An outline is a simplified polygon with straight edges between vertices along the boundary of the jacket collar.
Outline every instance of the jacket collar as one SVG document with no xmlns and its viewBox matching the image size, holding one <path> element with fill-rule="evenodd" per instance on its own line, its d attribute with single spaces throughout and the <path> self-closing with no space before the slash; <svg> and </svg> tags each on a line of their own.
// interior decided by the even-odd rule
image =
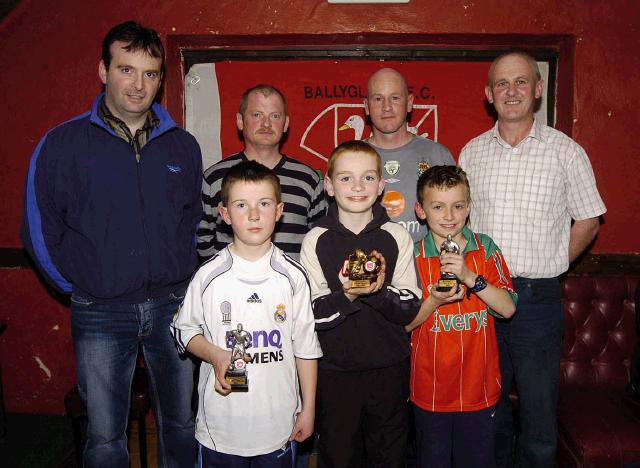
<svg viewBox="0 0 640 468">
<path fill-rule="evenodd" d="M 157 119 L 159 119 L 159 125 L 152 128 L 148 140 L 148 142 L 174 128 L 178 126 L 168 113 L 159 103 L 154 102 L 151 107 L 151 108 Z M 113 129 L 102 120 L 99 115 L 99 111 L 100 105 L 105 95 L 104 91 L 97 96 L 92 105 L 90 116 L 90 122 L 103 128 L 113 135 L 117 136 Z"/>
</svg>

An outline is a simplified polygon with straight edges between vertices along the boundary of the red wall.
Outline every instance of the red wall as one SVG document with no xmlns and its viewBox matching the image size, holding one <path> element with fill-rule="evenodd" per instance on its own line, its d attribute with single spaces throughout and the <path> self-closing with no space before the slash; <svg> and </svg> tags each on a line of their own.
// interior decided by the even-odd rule
<svg viewBox="0 0 640 468">
<path fill-rule="evenodd" d="M 26 0 L 0 24 L 0 129 L 0 168 L 5 178 L 0 190 L 0 248 L 20 248 L 18 233 L 24 176 L 31 151 L 44 132 L 52 126 L 86 110 L 100 88 L 97 72 L 101 39 L 110 26 L 127 19 L 136 19 L 157 29 L 165 40 L 168 35 L 246 35 L 257 45 L 263 43 L 259 35 L 314 34 L 352 34 L 355 42 L 358 35 L 371 33 L 397 35 L 407 34 L 512 35 L 569 35 L 573 44 L 573 101 L 571 134 L 589 153 L 598 183 L 609 210 L 593 252 L 640 252 L 639 183 L 634 179 L 640 171 L 637 138 L 640 103 L 640 56 L 636 49 L 640 10 L 634 1 L 585 2 L 578 0 L 483 1 L 455 0 L 411 0 L 408 5 L 330 5 L 324 0 L 193 0 L 189 2 L 121 1 Z M 10 411 L 61 412 L 63 394 L 75 381 L 66 307 L 53 300 L 29 269 L 1 269 L 0 274 L 0 318 L 10 325 L 0 342 L 6 407 Z M 180 88 L 169 85 L 168 93 Z M 176 100 L 171 94 L 164 99 Z"/>
</svg>

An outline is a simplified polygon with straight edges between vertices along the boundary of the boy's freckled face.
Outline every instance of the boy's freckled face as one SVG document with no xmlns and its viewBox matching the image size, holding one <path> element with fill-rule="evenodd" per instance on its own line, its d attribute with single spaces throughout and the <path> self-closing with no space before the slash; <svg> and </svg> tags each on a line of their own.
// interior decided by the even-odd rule
<svg viewBox="0 0 640 468">
<path fill-rule="evenodd" d="M 467 190 L 464 185 L 458 185 L 451 188 L 446 188 L 442 190 L 435 187 L 425 187 L 423 193 L 423 201 L 422 205 L 416 202 L 416 213 L 420 219 L 426 220 L 430 230 L 438 246 L 449 234 L 453 237 L 459 236 L 465 224 L 470 211 L 470 205 Z"/>
<path fill-rule="evenodd" d="M 332 178 L 326 177 L 325 184 L 328 195 L 334 197 L 338 206 L 342 211 L 352 213 L 362 213 L 370 210 L 384 188 L 384 181 L 378 174 L 376 158 L 363 152 L 348 152 L 339 156 L 335 162 Z"/>
<path fill-rule="evenodd" d="M 229 199 L 226 207 L 220 207 L 220 213 L 225 222 L 231 225 L 234 233 L 234 244 L 249 246 L 259 246 L 270 242 L 276 223 L 282 214 L 284 204 L 276 201 L 275 188 L 267 181 L 254 183 L 248 182 L 238 182 L 230 186 Z"/>
</svg>

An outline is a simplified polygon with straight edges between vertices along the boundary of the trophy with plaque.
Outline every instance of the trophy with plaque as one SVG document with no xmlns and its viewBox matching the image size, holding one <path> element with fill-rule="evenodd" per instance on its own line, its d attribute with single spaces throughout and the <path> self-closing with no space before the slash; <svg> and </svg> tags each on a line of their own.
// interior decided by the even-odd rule
<svg viewBox="0 0 640 468">
<path fill-rule="evenodd" d="M 457 286 L 459 282 L 455 274 L 452 273 L 442 272 L 439 280 L 437 284 L 436 291 L 441 292 L 446 292 Z M 460 250 L 459 246 L 453 239 L 451 235 L 448 235 L 447 238 L 441 245 L 440 253 L 449 252 L 459 254 Z"/>
<path fill-rule="evenodd" d="M 348 274 L 349 278 L 352 282 L 352 288 L 366 288 L 376 281 L 378 274 L 381 269 L 381 263 L 377 256 L 372 255 L 368 255 L 361 249 L 356 249 L 354 253 L 349 255 L 348 266 Z"/>
<path fill-rule="evenodd" d="M 230 332 L 232 341 L 231 361 L 225 374 L 225 379 L 231 386 L 231 392 L 248 392 L 248 373 L 246 367 L 246 363 L 244 359 L 248 345 L 250 340 L 248 332 L 244 331 L 241 323 L 238 323 L 236 329 Z"/>
</svg>

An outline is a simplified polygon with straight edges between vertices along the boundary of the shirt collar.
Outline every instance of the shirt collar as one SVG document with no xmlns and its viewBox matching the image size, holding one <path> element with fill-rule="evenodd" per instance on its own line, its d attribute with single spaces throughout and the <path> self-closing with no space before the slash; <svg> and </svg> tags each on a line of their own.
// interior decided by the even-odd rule
<svg viewBox="0 0 640 468">
<path fill-rule="evenodd" d="M 103 97 L 98 109 L 98 115 L 107 125 L 117 132 L 118 128 L 128 130 L 128 127 L 124 121 L 113 115 L 106 104 L 105 100 Z M 151 107 L 146 114 L 145 122 L 143 126 L 139 131 L 149 132 L 152 128 L 156 128 L 160 126 L 160 120 Z"/>
<path fill-rule="evenodd" d="M 530 138 L 536 139 L 544 143 L 546 139 L 543 133 L 543 124 L 534 115 L 534 121 L 527 136 L 521 141 L 521 143 L 525 141 Z M 497 120 L 491 132 L 491 141 L 495 141 L 504 147 L 512 147 L 508 143 L 504 141 L 500 135 L 498 128 L 498 122 Z"/>
</svg>

